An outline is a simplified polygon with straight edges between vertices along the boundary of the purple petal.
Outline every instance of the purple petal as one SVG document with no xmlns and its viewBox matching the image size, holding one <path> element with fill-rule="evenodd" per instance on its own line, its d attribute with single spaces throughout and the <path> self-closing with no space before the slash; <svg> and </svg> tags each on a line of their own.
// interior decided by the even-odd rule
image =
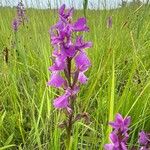
<svg viewBox="0 0 150 150">
<path fill-rule="evenodd" d="M 51 39 L 51 44 L 54 45 L 59 44 L 63 42 L 63 38 L 60 36 L 52 36 Z"/>
<path fill-rule="evenodd" d="M 50 81 L 48 81 L 48 85 L 51 86 L 57 87 L 58 89 L 60 87 L 64 84 L 65 80 L 58 74 L 60 73 L 55 72 L 57 73 L 52 73 Z"/>
<path fill-rule="evenodd" d="M 85 76 L 83 72 L 80 72 L 78 78 L 79 82 L 83 84 L 86 84 L 88 80 L 89 79 Z"/>
<path fill-rule="evenodd" d="M 12 21 L 12 27 L 14 31 L 17 31 L 20 24 L 16 18 Z"/>
<path fill-rule="evenodd" d="M 62 15 L 64 14 L 65 8 L 66 7 L 64 3 L 60 8 L 59 10 L 59 14 Z"/>
<path fill-rule="evenodd" d="M 64 29 L 64 25 L 62 21 L 58 21 L 58 23 L 57 24 L 52 26 L 49 31 L 49 34 L 52 36 L 56 36 L 56 32 L 54 31 L 58 30 L 56 31 L 60 30 L 59 31 Z"/>
<path fill-rule="evenodd" d="M 125 142 L 126 143 L 129 138 L 129 136 L 127 132 L 124 133 L 124 139 L 123 137 L 122 142 Z"/>
<path fill-rule="evenodd" d="M 73 30 L 76 31 L 89 31 L 89 29 L 86 24 L 86 19 L 84 18 L 79 18 L 77 21 L 77 23 L 76 21 L 73 27 Z"/>
<path fill-rule="evenodd" d="M 114 145 L 112 144 L 105 144 L 104 147 L 105 150 L 114 150 Z"/>
<path fill-rule="evenodd" d="M 120 150 L 128 150 L 127 147 L 124 142 L 121 142 L 121 147 L 122 149 Z"/>
<path fill-rule="evenodd" d="M 75 45 L 76 49 L 81 50 L 92 47 L 92 42 L 85 42 L 84 43 L 83 38 L 84 37 L 80 36 L 76 38 L 76 41 Z"/>
<path fill-rule="evenodd" d="M 148 149 L 144 146 L 143 146 L 139 149 L 142 150 L 150 150 Z"/>
<path fill-rule="evenodd" d="M 69 57 L 73 57 L 76 53 L 76 50 L 73 44 L 71 42 L 70 45 L 68 43 L 67 47 L 62 47 L 62 51 L 65 55 Z"/>
<path fill-rule="evenodd" d="M 118 137 L 115 133 L 111 133 L 110 136 L 111 141 L 116 145 L 114 146 L 119 146 L 118 139 Z"/>
<path fill-rule="evenodd" d="M 56 25 L 55 26 L 56 29 L 60 31 L 61 29 L 62 31 L 65 27 L 64 23 L 62 21 L 58 21 Z"/>
<path fill-rule="evenodd" d="M 148 137 L 146 133 L 143 131 L 142 130 L 139 134 L 139 144 L 142 145 L 146 145 L 148 141 Z"/>
<path fill-rule="evenodd" d="M 57 57 L 56 57 L 55 61 L 53 65 L 54 66 L 52 66 L 48 69 L 51 71 L 59 71 L 64 70 L 66 66 L 65 59 L 66 59 L 65 56 L 61 55 Z"/>
<path fill-rule="evenodd" d="M 127 127 L 130 125 L 131 121 L 131 117 L 130 116 L 124 119 L 124 126 Z"/>
<path fill-rule="evenodd" d="M 66 7 L 64 3 L 60 8 L 59 11 L 59 16 L 61 20 L 65 23 L 67 23 L 68 19 L 72 17 L 73 13 L 73 10 L 75 9 L 72 8 L 66 11 L 65 12 L 65 7 Z"/>
<path fill-rule="evenodd" d="M 58 21 L 61 23 L 59 24 L 58 23 L 57 27 L 52 27 L 49 32 L 50 32 L 51 38 L 51 43 L 54 47 L 54 45 L 58 45 L 63 44 L 65 46 L 69 45 L 71 42 L 71 33 L 72 33 L 71 29 L 71 25 L 69 24 L 65 26 L 64 26 L 61 22 L 63 21 Z M 57 30 L 57 35 L 56 33 Z"/>
<path fill-rule="evenodd" d="M 75 62 L 76 66 L 79 70 L 80 71 L 86 71 L 91 65 L 90 61 L 86 54 L 82 52 L 78 54 L 75 58 Z"/>
<path fill-rule="evenodd" d="M 67 15 L 68 17 L 72 17 L 74 10 L 73 6 L 72 8 L 68 10 Z"/>
<path fill-rule="evenodd" d="M 68 95 L 65 94 L 55 99 L 53 104 L 55 108 L 67 108 L 69 104 L 68 102 L 69 98 Z"/>
<path fill-rule="evenodd" d="M 108 122 L 110 123 L 108 124 L 112 126 L 112 128 L 117 129 L 120 127 L 116 122 Z"/>
<path fill-rule="evenodd" d="M 66 93 L 68 96 L 72 95 L 76 95 L 79 91 L 79 86 L 75 86 L 75 87 L 72 88 L 74 89 L 68 88 L 66 89 Z"/>
<path fill-rule="evenodd" d="M 124 120 L 122 116 L 120 115 L 122 114 L 117 113 L 119 114 L 116 114 L 115 118 L 115 122 L 118 124 L 122 124 Z"/>
</svg>

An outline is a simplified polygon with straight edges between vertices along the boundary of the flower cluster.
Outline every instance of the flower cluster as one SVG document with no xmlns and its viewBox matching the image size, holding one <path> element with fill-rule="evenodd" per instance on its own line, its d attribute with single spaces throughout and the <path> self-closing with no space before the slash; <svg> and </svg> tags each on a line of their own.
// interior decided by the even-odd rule
<svg viewBox="0 0 150 150">
<path fill-rule="evenodd" d="M 146 133 L 143 131 L 142 130 L 139 134 L 139 141 L 138 141 L 140 145 L 140 150 L 149 150 L 150 148 L 150 134 Z"/>
<path fill-rule="evenodd" d="M 113 122 L 108 123 L 112 126 L 113 130 L 114 129 L 110 135 L 110 138 L 112 143 L 110 144 L 105 144 L 104 148 L 106 149 L 104 150 L 127 150 L 127 141 L 129 137 L 128 132 L 129 128 L 128 128 L 130 124 L 131 120 L 131 118 L 129 117 L 124 118 L 119 114 L 117 114 L 115 118 L 115 121 Z"/>
<path fill-rule="evenodd" d="M 24 6 L 22 2 L 19 2 L 17 6 L 17 16 L 13 19 L 12 23 L 12 27 L 15 32 L 16 32 L 21 24 L 25 25 L 23 24 L 25 23 L 23 22 L 28 21 L 26 14 L 26 11 Z"/>
<path fill-rule="evenodd" d="M 90 31 L 86 23 L 86 19 L 84 18 L 80 18 L 75 22 L 72 21 L 73 9 L 65 10 L 65 5 L 62 5 L 58 11 L 59 15 L 59 19 L 57 23 L 53 26 L 50 28 L 51 43 L 54 49 L 53 54 L 52 52 L 53 60 L 53 65 L 48 69 L 52 72 L 50 80 L 48 81 L 48 85 L 58 88 L 62 87 L 64 90 L 64 95 L 60 96 L 54 100 L 54 107 L 59 108 L 65 108 L 70 111 L 72 100 L 73 102 L 76 97 L 76 95 L 79 91 L 79 84 L 84 84 L 86 83 L 88 79 L 85 75 L 85 73 L 91 65 L 90 61 L 85 51 L 86 48 L 90 48 L 93 44 L 90 42 L 86 42 L 83 40 L 83 36 L 78 32 L 86 32 Z"/>
</svg>

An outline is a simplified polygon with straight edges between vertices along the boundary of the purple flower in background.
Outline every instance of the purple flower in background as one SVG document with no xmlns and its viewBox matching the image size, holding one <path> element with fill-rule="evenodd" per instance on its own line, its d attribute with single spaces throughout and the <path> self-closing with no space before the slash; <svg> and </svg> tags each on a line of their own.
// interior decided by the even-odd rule
<svg viewBox="0 0 150 150">
<path fill-rule="evenodd" d="M 26 11 L 24 6 L 22 2 L 19 2 L 17 6 L 17 15 L 15 19 L 13 19 L 12 24 L 12 28 L 15 32 L 18 31 L 19 26 L 22 24 L 24 25 L 24 22 L 27 21 L 28 21 L 26 14 Z"/>
<path fill-rule="evenodd" d="M 19 2 L 17 6 L 17 15 L 19 22 L 24 24 L 25 23 L 23 22 L 28 20 L 26 15 L 26 11 L 24 6 L 22 2 Z"/>
<path fill-rule="evenodd" d="M 104 150 L 127 150 L 127 147 L 124 140 L 122 139 L 123 140 L 118 139 L 120 138 L 117 134 L 112 132 L 110 135 L 110 138 L 112 142 L 112 144 L 105 144 L 104 148 L 106 149 Z"/>
<path fill-rule="evenodd" d="M 107 23 L 107 28 L 112 28 L 112 16 L 110 16 L 109 18 L 108 16 Z"/>
<path fill-rule="evenodd" d="M 17 32 L 19 25 L 19 23 L 17 19 L 15 18 L 12 22 L 12 27 L 15 32 Z"/>
<path fill-rule="evenodd" d="M 127 141 L 129 137 L 128 133 L 129 127 L 131 120 L 131 118 L 129 117 L 124 118 L 119 114 L 117 114 L 115 118 L 115 121 L 109 123 L 112 127 L 114 129 L 110 135 L 110 139 L 112 143 L 110 144 L 105 144 L 104 148 L 106 149 L 104 150 L 128 150 L 127 145 Z"/>
<path fill-rule="evenodd" d="M 53 65 L 48 69 L 52 72 L 51 78 L 48 83 L 48 85 L 58 88 L 62 87 L 64 90 L 64 94 L 60 96 L 54 100 L 54 107 L 59 108 L 73 109 L 72 108 L 72 103 L 76 97 L 77 94 L 79 90 L 79 85 L 87 83 L 88 78 L 85 75 L 85 73 L 91 65 L 91 63 L 85 51 L 85 49 L 92 47 L 92 43 L 90 42 L 86 42 L 83 40 L 83 36 L 76 36 L 79 35 L 75 33 L 86 31 L 84 32 L 89 31 L 89 29 L 87 25 L 87 22 L 85 18 L 79 18 L 76 22 L 72 22 L 73 8 L 66 10 L 65 11 L 66 6 L 62 5 L 59 10 L 58 12 L 59 16 L 59 18 L 58 22 L 54 25 L 53 25 L 49 31 L 51 38 L 51 43 L 54 48 L 54 50 L 52 54 L 53 58 Z M 71 65 L 74 63 L 76 65 Z"/>
<path fill-rule="evenodd" d="M 122 132 L 126 132 L 128 130 L 128 126 L 129 126 L 131 121 L 131 117 L 129 117 L 123 118 L 120 114 L 116 114 L 115 119 L 115 121 L 113 122 L 108 123 L 113 127 L 111 128 L 114 128 L 116 130 L 121 130 Z"/>
<path fill-rule="evenodd" d="M 139 140 L 138 141 L 140 145 L 140 150 L 149 150 L 150 148 L 150 134 L 146 133 L 143 131 L 142 130 L 139 134 Z"/>
<path fill-rule="evenodd" d="M 23 16 L 25 15 L 25 10 L 24 6 L 22 2 L 19 2 L 17 6 L 17 15 L 22 17 Z"/>
</svg>

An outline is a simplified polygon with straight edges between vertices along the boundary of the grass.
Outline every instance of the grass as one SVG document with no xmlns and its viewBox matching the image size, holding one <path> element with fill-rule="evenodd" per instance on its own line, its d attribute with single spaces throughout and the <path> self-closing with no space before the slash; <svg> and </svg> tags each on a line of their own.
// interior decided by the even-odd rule
<svg viewBox="0 0 150 150">
<path fill-rule="evenodd" d="M 72 147 L 73 150 L 82 149 L 87 149 L 92 150 L 103 149 L 104 143 L 108 142 L 108 133 L 110 133 L 110 129 L 107 121 L 114 120 L 114 114 L 118 112 L 125 116 L 129 114 L 132 118 L 132 122 L 129 143 L 129 147 L 137 144 L 138 131 L 142 129 L 150 132 L 150 60 L 150 24 L 149 20 L 150 12 L 150 5 L 144 5 L 142 6 L 128 7 L 112 10 L 94 11 L 96 10 L 87 10 L 88 25 L 90 26 L 90 32 L 85 34 L 86 39 L 93 42 L 93 48 L 87 51 L 92 62 L 92 66 L 87 73 L 89 80 L 88 84 L 81 87 L 81 91 L 77 98 L 76 113 L 81 112 L 88 112 L 90 116 L 90 124 L 87 125 L 82 121 L 75 123 Z M 0 150 L 6 149 L 11 150 L 26 150 L 30 149 L 35 150 L 55 150 L 64 149 L 65 131 L 59 128 L 58 125 L 64 117 L 60 111 L 54 109 L 52 104 L 53 100 L 62 91 L 57 91 L 53 88 L 45 86 L 50 74 L 48 68 L 51 64 L 50 58 L 52 50 L 50 43 L 48 31 L 50 27 L 57 21 L 57 14 L 55 10 L 42 10 L 28 9 L 27 13 L 29 17 L 29 23 L 19 29 L 17 36 L 17 59 L 15 59 L 16 54 L 16 49 L 12 46 L 15 36 L 11 28 L 11 22 L 15 15 L 15 10 L 8 8 L 0 8 L 0 86 Z M 113 19 L 113 27 L 109 30 L 106 25 L 106 20 L 111 15 Z M 9 63 L 5 63 L 3 51 L 8 48 L 8 59 Z M 75 11 L 75 18 L 84 16 L 83 11 Z"/>
</svg>

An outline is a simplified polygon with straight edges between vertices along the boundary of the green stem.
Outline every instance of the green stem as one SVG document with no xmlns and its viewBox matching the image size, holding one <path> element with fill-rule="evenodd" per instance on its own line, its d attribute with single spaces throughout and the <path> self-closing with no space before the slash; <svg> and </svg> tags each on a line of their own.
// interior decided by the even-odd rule
<svg viewBox="0 0 150 150">
<path fill-rule="evenodd" d="M 69 150 L 71 149 L 71 138 L 72 124 L 73 120 L 72 122 L 73 118 L 73 107 L 74 103 L 73 105 L 74 99 L 75 98 L 71 96 L 70 99 L 72 112 L 69 114 L 68 118 L 68 122 L 66 127 L 67 137 L 66 145 L 66 149 Z M 71 58 L 67 58 L 67 74 L 66 79 L 67 77 L 69 87 L 72 88 L 71 79 Z"/>
<path fill-rule="evenodd" d="M 16 65 L 17 60 L 17 56 L 18 44 L 17 46 L 18 42 L 17 44 L 18 40 L 17 37 L 17 32 L 15 30 L 14 35 L 15 33 L 15 39 L 14 44 L 15 42 L 14 55 L 14 72 L 16 72 L 16 68 L 17 64 Z"/>
<path fill-rule="evenodd" d="M 71 148 L 71 135 L 72 127 L 72 123 L 73 113 L 71 113 L 68 120 L 68 125 L 66 129 L 67 133 L 67 140 L 66 144 L 68 144 L 66 146 L 67 150 L 70 150 Z"/>
</svg>

